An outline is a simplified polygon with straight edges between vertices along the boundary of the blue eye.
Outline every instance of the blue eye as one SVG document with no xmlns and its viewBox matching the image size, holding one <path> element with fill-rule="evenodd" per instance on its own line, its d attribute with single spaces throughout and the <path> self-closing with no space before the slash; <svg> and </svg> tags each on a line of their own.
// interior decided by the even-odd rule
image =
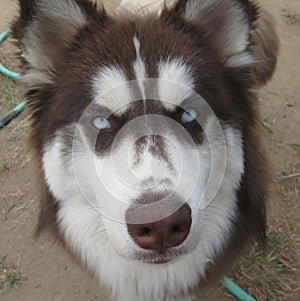
<svg viewBox="0 0 300 301">
<path fill-rule="evenodd" d="M 196 110 L 192 109 L 188 109 L 182 114 L 181 121 L 183 123 L 189 123 L 193 122 L 196 118 L 197 117 L 197 113 Z"/>
<path fill-rule="evenodd" d="M 106 119 L 103 117 L 100 116 L 96 117 L 93 121 L 93 126 L 98 129 L 100 130 L 109 129 L 111 126 L 110 122 Z"/>
</svg>

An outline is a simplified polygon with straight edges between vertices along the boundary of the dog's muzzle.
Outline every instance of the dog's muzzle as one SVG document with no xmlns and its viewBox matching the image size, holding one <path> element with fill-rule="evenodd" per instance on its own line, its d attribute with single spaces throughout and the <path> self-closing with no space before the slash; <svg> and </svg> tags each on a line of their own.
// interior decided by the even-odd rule
<svg viewBox="0 0 300 301">
<path fill-rule="evenodd" d="M 128 232 L 137 245 L 143 249 L 156 251 L 157 254 L 164 255 L 168 249 L 179 246 L 183 243 L 189 234 L 192 222 L 190 206 L 186 203 L 170 200 L 170 197 L 158 197 L 154 195 L 145 194 L 134 204 L 129 207 L 126 213 L 126 219 Z M 159 198 L 158 202 L 153 200 Z"/>
</svg>

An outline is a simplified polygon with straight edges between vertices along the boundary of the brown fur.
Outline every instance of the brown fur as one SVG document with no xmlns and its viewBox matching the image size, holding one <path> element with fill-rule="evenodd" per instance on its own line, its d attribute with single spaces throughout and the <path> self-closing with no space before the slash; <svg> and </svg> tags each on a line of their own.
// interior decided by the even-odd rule
<svg viewBox="0 0 300 301">
<path fill-rule="evenodd" d="M 260 9 L 258 16 L 251 34 L 251 51 L 253 52 L 256 62 L 254 65 L 254 72 L 257 82 L 258 86 L 264 85 L 270 79 L 273 74 L 276 67 L 278 54 L 279 50 L 279 41 L 278 36 L 276 32 L 273 18 L 266 10 Z"/>
</svg>

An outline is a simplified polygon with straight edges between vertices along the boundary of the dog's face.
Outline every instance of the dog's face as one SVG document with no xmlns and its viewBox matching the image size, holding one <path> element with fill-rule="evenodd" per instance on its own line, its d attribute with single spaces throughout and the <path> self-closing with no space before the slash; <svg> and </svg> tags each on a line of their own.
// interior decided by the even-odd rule
<svg viewBox="0 0 300 301">
<path fill-rule="evenodd" d="M 65 123 L 53 129 L 53 138 L 47 144 L 43 153 L 43 163 L 46 179 L 51 191 L 58 200 L 70 204 L 77 201 L 83 206 L 81 214 L 85 214 L 84 207 L 91 207 L 99 214 L 94 223 L 105 230 L 98 238 L 107 237 L 119 255 L 152 263 L 166 262 L 180 255 L 192 252 L 200 243 L 202 250 L 204 241 L 211 248 L 219 247 L 225 239 L 235 214 L 236 191 L 243 171 L 243 155 L 240 131 L 231 119 L 226 126 L 226 117 L 221 112 L 235 111 L 234 102 L 229 95 L 234 93 L 224 83 L 224 77 L 230 76 L 207 39 L 199 32 L 195 38 L 194 28 L 179 20 L 179 25 L 186 26 L 186 30 L 176 30 L 175 25 L 166 18 L 132 21 L 108 25 L 104 32 L 101 24 L 89 24 L 78 39 L 79 47 L 68 49 L 66 68 L 56 80 L 57 90 L 53 96 L 54 105 Z M 213 113 L 211 107 L 218 102 L 219 118 Z M 216 228 L 212 232 L 206 229 L 213 219 Z M 209 211 L 211 199 L 213 208 L 219 213 Z M 209 195 L 208 184 L 215 195 Z M 55 115 L 49 127 L 56 123 Z M 70 117 L 70 111 L 74 111 L 74 119 Z M 226 180 L 226 188 L 222 182 Z"/>
<path fill-rule="evenodd" d="M 255 10 L 247 1 L 180 1 L 172 8 L 165 7 L 160 14 L 124 15 L 109 16 L 86 2 L 77 0 L 57 1 L 40 1 L 21 1 L 21 22 L 15 26 L 21 26 L 23 55 L 28 67 L 24 79 L 31 97 L 34 117 L 33 139 L 41 160 L 46 186 L 56 207 L 56 222 L 68 244 L 93 270 L 100 261 L 101 254 L 117 253 L 121 258 L 154 264 L 186 261 L 198 274 L 204 272 L 206 264 L 224 249 L 239 218 L 238 193 L 241 187 L 245 161 L 244 135 L 253 124 L 255 116 L 251 101 L 254 82 L 253 66 L 255 59 L 250 46 Z M 193 266 L 195 257 L 200 264 Z"/>
</svg>

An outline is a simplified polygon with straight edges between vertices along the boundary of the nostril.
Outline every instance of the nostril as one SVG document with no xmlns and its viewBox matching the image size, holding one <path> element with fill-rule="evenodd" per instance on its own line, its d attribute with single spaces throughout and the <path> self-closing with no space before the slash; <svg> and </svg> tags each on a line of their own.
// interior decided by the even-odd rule
<svg viewBox="0 0 300 301">
<path fill-rule="evenodd" d="M 177 225 L 173 226 L 173 228 L 171 230 L 172 233 L 181 233 L 182 231 L 182 227 L 181 229 L 180 225 Z"/>
<path fill-rule="evenodd" d="M 142 228 L 141 228 L 138 234 L 139 237 L 146 236 L 150 235 L 151 233 L 151 229 L 148 227 L 144 227 Z"/>
</svg>

